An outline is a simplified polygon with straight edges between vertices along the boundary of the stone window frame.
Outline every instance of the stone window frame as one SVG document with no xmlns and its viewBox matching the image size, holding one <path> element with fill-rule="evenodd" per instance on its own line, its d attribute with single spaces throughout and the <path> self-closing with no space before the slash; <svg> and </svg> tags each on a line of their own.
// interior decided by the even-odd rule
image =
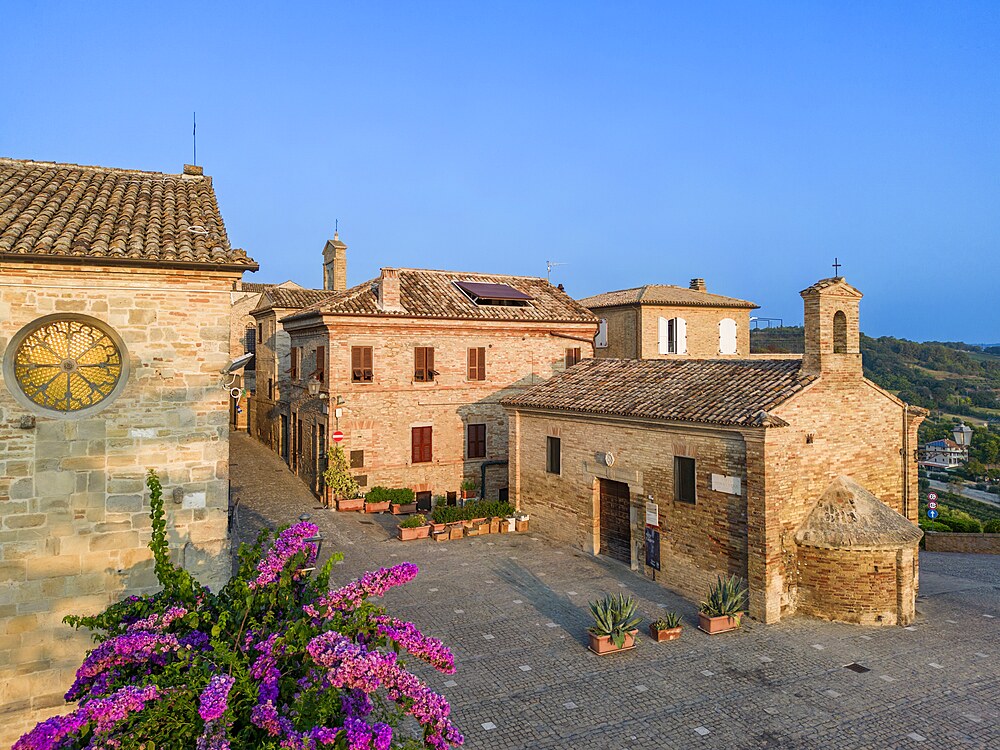
<svg viewBox="0 0 1000 750">
<path fill-rule="evenodd" d="M 7 390 L 19 405 L 37 415 L 64 420 L 72 420 L 84 418 L 97 414 L 113 404 L 125 388 L 131 375 L 130 355 L 127 346 L 120 335 L 109 323 L 89 315 L 74 313 L 57 313 L 37 318 L 23 325 L 10 340 L 3 355 L 2 371 Z M 25 339 L 40 328 L 61 320 L 71 320 L 90 325 L 104 333 L 118 349 L 121 362 L 121 372 L 117 383 L 110 393 L 98 403 L 80 410 L 64 411 L 49 408 L 35 402 L 22 390 L 14 372 L 14 360 L 18 349 Z"/>
</svg>

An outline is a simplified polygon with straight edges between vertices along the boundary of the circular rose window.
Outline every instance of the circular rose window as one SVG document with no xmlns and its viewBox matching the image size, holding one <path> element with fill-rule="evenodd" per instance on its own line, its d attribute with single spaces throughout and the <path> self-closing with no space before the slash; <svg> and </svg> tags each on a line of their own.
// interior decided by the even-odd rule
<svg viewBox="0 0 1000 750">
<path fill-rule="evenodd" d="M 126 379 L 126 361 L 124 345 L 117 335 L 97 320 L 82 316 L 49 316 L 26 326 L 12 339 L 4 361 L 4 374 L 13 395 L 25 405 L 41 408 L 56 415 L 77 416 L 103 408 L 120 390 Z"/>
</svg>

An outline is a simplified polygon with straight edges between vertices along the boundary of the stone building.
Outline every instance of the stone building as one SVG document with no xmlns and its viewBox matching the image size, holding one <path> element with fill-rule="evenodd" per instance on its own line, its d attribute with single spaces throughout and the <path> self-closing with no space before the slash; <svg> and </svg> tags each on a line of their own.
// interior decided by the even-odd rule
<svg viewBox="0 0 1000 750">
<path fill-rule="evenodd" d="M 0 388 L 0 746 L 7 746 L 36 720 L 59 709 L 90 639 L 62 624 L 64 614 L 94 614 L 127 592 L 140 592 L 156 584 L 147 543 L 151 534 L 144 480 L 147 468 L 157 468 L 164 484 L 171 543 L 177 559 L 209 585 L 220 585 L 227 578 L 228 397 L 220 382 L 230 356 L 230 292 L 243 272 L 258 267 L 243 251 L 230 246 L 210 178 L 193 166 L 176 175 L 0 158 L 0 354 L 4 360 Z"/>
<path fill-rule="evenodd" d="M 539 531 L 593 553 L 614 558 L 699 602 L 718 574 L 738 574 L 750 583 L 750 615 L 769 624 L 796 610 L 833 619 L 872 624 L 905 624 L 913 620 L 917 575 L 917 427 L 927 412 L 907 405 L 863 377 L 858 326 L 860 293 L 840 278 L 825 279 L 802 292 L 805 306 L 805 355 L 725 359 L 595 359 L 503 402 L 509 413 L 513 462 L 510 468 L 511 494 Z"/>
<path fill-rule="evenodd" d="M 253 283 L 239 280 L 231 294 L 230 335 L 230 356 L 233 361 L 247 354 L 256 354 L 257 326 L 252 312 L 260 303 L 264 292 L 274 288 L 289 289 L 303 289 L 300 285 L 290 281 L 274 284 Z M 256 389 L 256 358 L 249 360 L 246 366 L 232 374 L 229 380 L 231 389 L 240 389 L 241 397 L 230 402 L 230 425 L 233 430 L 249 431 L 250 396 Z"/>
<path fill-rule="evenodd" d="M 600 294 L 580 300 L 581 304 L 592 311 L 602 322 L 595 344 L 595 357 L 646 359 L 691 357 L 695 358 L 746 357 L 750 352 L 749 323 L 751 310 L 759 307 L 752 302 L 708 293 L 704 279 L 693 279 L 688 288 L 668 285 L 650 285 Z"/>
<path fill-rule="evenodd" d="M 256 338 L 255 371 L 255 386 L 249 399 L 249 433 L 280 454 L 287 464 L 294 457 L 290 450 L 291 438 L 291 413 L 288 403 L 292 380 L 289 336 L 279 323 L 282 318 L 331 296 L 328 292 L 281 285 L 271 287 L 262 292 L 257 305 L 251 312 L 255 325 Z"/>
<path fill-rule="evenodd" d="M 597 319 L 562 291 L 540 278 L 413 269 L 383 268 L 380 275 L 280 320 L 290 339 L 289 371 L 290 387 L 281 393 L 282 407 L 289 412 L 290 467 L 317 492 L 322 491 L 320 476 L 329 437 L 335 429 L 344 432 L 343 447 L 362 489 L 377 485 L 413 488 L 425 507 L 433 495 L 457 494 L 463 480 L 473 480 L 492 499 L 507 494 L 508 426 L 499 399 L 535 384 L 592 355 Z"/>
</svg>

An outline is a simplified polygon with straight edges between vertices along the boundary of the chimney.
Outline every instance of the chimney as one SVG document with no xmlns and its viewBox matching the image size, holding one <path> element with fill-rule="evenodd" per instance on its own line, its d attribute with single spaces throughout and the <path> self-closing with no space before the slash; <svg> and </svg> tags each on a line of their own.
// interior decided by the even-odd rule
<svg viewBox="0 0 1000 750">
<path fill-rule="evenodd" d="M 394 268 L 382 268 L 378 288 L 378 301 L 380 309 L 387 312 L 403 312 L 405 311 L 401 304 L 400 279 L 399 270 Z"/>
<path fill-rule="evenodd" d="M 203 167 L 201 166 L 187 164 L 183 164 L 183 174 L 191 176 L 204 176 Z"/>
<path fill-rule="evenodd" d="M 347 246 L 339 240 L 339 236 L 336 231 L 332 240 L 328 240 L 323 251 L 324 272 L 323 277 L 323 289 L 329 291 L 344 291 L 347 287 L 347 263 L 346 256 Z"/>
<path fill-rule="evenodd" d="M 689 288 L 693 290 L 703 292 L 707 292 L 707 289 L 705 281 L 703 278 L 695 278 L 690 280 Z"/>
</svg>

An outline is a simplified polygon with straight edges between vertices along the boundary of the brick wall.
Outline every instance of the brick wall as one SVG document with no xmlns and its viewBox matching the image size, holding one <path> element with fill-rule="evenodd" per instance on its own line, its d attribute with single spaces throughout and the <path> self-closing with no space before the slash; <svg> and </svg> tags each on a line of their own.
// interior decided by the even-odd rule
<svg viewBox="0 0 1000 750">
<path fill-rule="evenodd" d="M 834 550 L 803 546 L 798 550 L 799 581 L 797 591 L 797 611 L 814 617 L 870 625 L 906 625 L 913 621 L 917 557 L 915 549 L 905 550 Z"/>
<path fill-rule="evenodd" d="M 337 420 L 335 404 L 328 405 L 328 435 L 337 428 L 344 432 L 342 447 L 349 458 L 352 451 L 364 451 L 363 466 L 351 471 L 369 487 L 377 485 L 413 488 L 439 495 L 458 491 L 464 478 L 480 482 L 482 461 L 502 461 L 508 458 L 508 428 L 506 415 L 498 400 L 565 370 L 566 348 L 580 348 L 582 357 L 592 357 L 594 324 L 554 324 L 543 328 L 535 324 L 329 316 L 324 328 L 308 323 L 289 324 L 293 344 L 303 349 L 303 376 L 313 372 L 317 345 L 327 348 L 326 381 L 320 396 L 309 397 L 304 378 L 289 390 L 289 410 L 303 417 L 303 429 L 309 431 L 297 469 L 302 480 L 315 488 L 315 425 L 323 419 L 322 404 L 333 396 L 342 398 L 342 416 Z M 370 384 L 351 382 L 351 347 L 372 346 L 374 379 Z M 411 461 L 411 430 L 419 425 L 432 427 L 433 461 L 417 463 Z M 432 382 L 414 382 L 414 347 L 434 347 L 434 368 L 438 373 Z M 486 424 L 487 458 L 466 458 L 466 431 L 469 424 Z M 467 366 L 468 348 L 486 347 L 486 381 L 469 381 Z M 501 465 L 487 468 L 487 498 L 496 499 L 499 489 L 507 486 L 507 469 Z"/>
<path fill-rule="evenodd" d="M 845 475 L 855 480 L 896 511 L 914 520 L 917 503 L 915 488 L 916 467 L 910 450 L 910 489 L 904 493 L 904 458 L 901 454 L 904 442 L 904 411 L 901 404 L 864 379 L 854 376 L 836 377 L 828 373 L 819 381 L 774 410 L 773 414 L 790 423 L 788 427 L 769 429 L 766 434 L 766 489 L 770 511 L 781 521 L 770 542 L 780 545 L 769 566 L 767 588 L 773 592 L 780 592 L 782 611 L 794 609 L 795 572 L 790 563 L 795 557 L 794 534 L 836 475 Z"/>
<path fill-rule="evenodd" d="M 929 552 L 947 552 L 993 554 L 1000 554 L 1000 534 L 988 534 L 937 532 L 930 531 L 925 533 L 925 549 Z"/>
<path fill-rule="evenodd" d="M 595 349 L 595 358 L 639 358 L 638 342 L 641 336 L 641 312 L 638 306 L 598 309 L 593 312 L 599 317 L 607 320 L 607 348 Z"/>
<path fill-rule="evenodd" d="M 654 575 L 658 582 L 694 600 L 701 600 L 718 574 L 747 575 L 747 562 L 745 497 L 711 490 L 711 473 L 737 477 L 746 485 L 744 437 L 739 431 L 697 426 L 669 426 L 607 418 L 592 418 L 520 410 L 513 412 L 512 439 L 517 441 L 518 458 L 511 467 L 511 487 L 520 509 L 530 514 L 532 527 L 548 537 L 595 554 L 600 554 L 599 478 L 628 483 L 632 502 L 632 567 L 652 577 L 652 569 L 646 570 L 644 544 L 645 503 L 650 497 L 658 504 L 661 533 L 661 570 Z M 674 499 L 674 455 L 695 457 L 697 499 L 694 505 Z M 560 437 L 562 454 L 561 475 L 546 472 L 546 436 Z M 608 450 L 616 457 L 609 469 L 600 459 Z"/>
<path fill-rule="evenodd" d="M 206 584 L 218 586 L 227 578 L 226 511 L 228 500 L 228 404 L 220 373 L 230 356 L 230 295 L 235 275 L 203 272 L 73 269 L 53 265 L 5 264 L 0 266 L 0 353 L 23 326 L 44 315 L 77 312 L 103 321 L 125 341 L 131 372 L 118 398 L 100 413 L 71 420 L 37 415 L 35 428 L 21 429 L 21 417 L 32 413 L 9 395 L 15 384 L 0 384 L 0 676 L 0 745 L 11 742 L 40 716 L 56 711 L 90 642 L 86 633 L 76 633 L 60 622 L 64 614 L 94 614 L 127 592 L 143 592 L 156 584 L 147 544 L 150 533 L 144 478 L 147 467 L 157 468 L 164 486 L 170 535 L 176 556 Z M 172 502 L 174 488 L 181 490 L 182 504 Z"/>
<path fill-rule="evenodd" d="M 694 358 L 717 359 L 748 357 L 750 352 L 749 331 L 749 309 L 666 306 L 643 305 L 641 329 L 641 359 L 667 358 L 685 356 Z M 659 354 L 658 319 L 662 318 L 682 318 L 686 321 L 687 339 L 687 355 Z M 720 355 L 719 323 L 726 317 L 737 322 L 737 353 L 733 355 Z"/>
</svg>

